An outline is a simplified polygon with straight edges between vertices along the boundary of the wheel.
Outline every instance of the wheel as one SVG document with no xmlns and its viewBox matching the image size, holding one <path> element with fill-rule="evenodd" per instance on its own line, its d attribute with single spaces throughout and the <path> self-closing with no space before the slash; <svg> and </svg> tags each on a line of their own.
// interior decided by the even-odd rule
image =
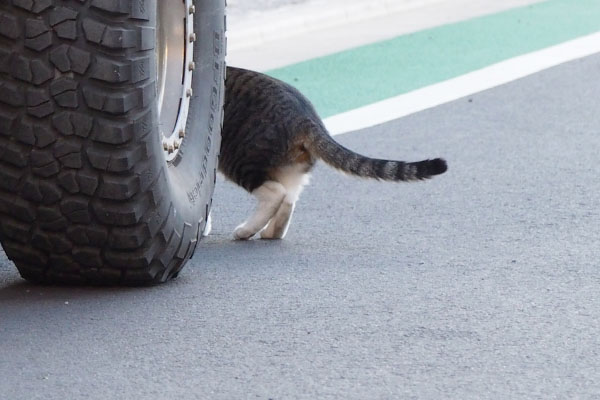
<svg viewBox="0 0 600 400">
<path fill-rule="evenodd" d="M 0 243 L 25 280 L 44 283 L 123 284 L 130 285 L 161 283 L 177 275 L 194 252 L 208 215 L 215 182 L 222 121 L 225 65 L 224 0 L 8 0 L 0 3 Z"/>
</svg>

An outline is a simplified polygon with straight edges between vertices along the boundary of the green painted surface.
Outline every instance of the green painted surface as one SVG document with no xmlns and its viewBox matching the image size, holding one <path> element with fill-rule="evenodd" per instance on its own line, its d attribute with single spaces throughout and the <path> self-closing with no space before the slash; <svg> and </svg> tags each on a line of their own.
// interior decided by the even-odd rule
<svg viewBox="0 0 600 400">
<path fill-rule="evenodd" d="M 585 35 L 600 31 L 600 0 L 550 0 L 544 2 L 466 21 L 426 30 L 270 71 L 269 74 L 292 84 L 297 87 L 311 99 L 323 118 L 392 97 L 464 74 L 513 57 L 535 51 Z"/>
</svg>

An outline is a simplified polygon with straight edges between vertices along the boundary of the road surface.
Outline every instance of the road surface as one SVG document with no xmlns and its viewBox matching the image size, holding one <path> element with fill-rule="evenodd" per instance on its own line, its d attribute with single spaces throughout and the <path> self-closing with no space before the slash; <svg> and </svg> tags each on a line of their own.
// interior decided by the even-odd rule
<svg viewBox="0 0 600 400">
<path fill-rule="evenodd" d="M 178 399 L 400 399 L 594 398 L 600 391 L 600 274 L 598 255 L 600 208 L 600 183 L 597 164 L 600 147 L 600 54 L 547 70 L 542 73 L 374 128 L 336 137 L 345 145 L 369 155 L 414 160 L 441 155 L 448 159 L 449 172 L 426 183 L 390 184 L 350 179 L 320 165 L 300 200 L 288 237 L 283 241 L 232 242 L 231 231 L 253 209 L 252 199 L 234 185 L 219 181 L 215 195 L 213 231 L 177 280 L 159 287 L 140 289 L 43 288 L 22 282 L 11 263 L 0 255 L 0 392 L 5 399 L 106 399 L 111 398 Z"/>
</svg>

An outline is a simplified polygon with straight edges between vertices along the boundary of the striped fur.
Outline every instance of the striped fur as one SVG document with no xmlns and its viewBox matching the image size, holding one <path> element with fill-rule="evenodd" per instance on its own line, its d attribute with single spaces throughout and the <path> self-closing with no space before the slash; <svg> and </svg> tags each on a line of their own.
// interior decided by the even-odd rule
<svg viewBox="0 0 600 400">
<path fill-rule="evenodd" d="M 280 238 L 285 235 L 294 206 L 303 186 L 307 182 L 308 174 L 318 159 L 343 172 L 360 177 L 392 181 L 410 181 L 426 179 L 447 171 L 446 162 L 442 159 L 425 160 L 417 162 L 410 162 L 374 159 L 366 157 L 343 147 L 330 136 L 310 102 L 298 90 L 287 84 L 257 72 L 227 67 L 224 119 L 219 170 L 230 180 L 254 194 L 259 200 L 259 206 L 254 215 L 236 229 L 234 236 L 238 239 L 246 239 L 261 231 L 263 238 Z"/>
<path fill-rule="evenodd" d="M 337 143 L 328 133 L 320 121 L 316 124 L 312 121 L 306 122 L 307 139 L 304 145 L 312 155 L 322 160 L 331 166 L 346 173 L 360 177 L 391 181 L 413 181 L 427 179 L 444 172 L 448 169 L 445 160 L 438 158 L 431 160 L 425 160 L 417 162 L 409 162 L 369 158 L 354 152 Z"/>
</svg>

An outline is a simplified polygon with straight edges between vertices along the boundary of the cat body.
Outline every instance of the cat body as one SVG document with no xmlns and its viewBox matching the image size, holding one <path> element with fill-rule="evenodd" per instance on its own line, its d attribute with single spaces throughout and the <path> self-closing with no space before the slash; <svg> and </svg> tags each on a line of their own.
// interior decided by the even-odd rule
<svg viewBox="0 0 600 400">
<path fill-rule="evenodd" d="M 329 134 L 310 102 L 296 89 L 286 83 L 257 72 L 227 66 L 227 76 L 225 86 L 224 122 L 218 170 L 227 178 L 254 195 L 258 201 L 257 209 L 247 220 L 235 229 L 234 238 L 243 240 L 248 239 L 260 232 L 262 239 L 282 239 L 286 234 L 296 202 L 304 186 L 308 183 L 310 171 L 319 159 L 342 172 L 359 177 L 393 181 L 413 181 L 426 179 L 446 171 L 446 162 L 442 159 L 427 160 L 411 163 L 400 161 L 372 159 L 356 153 L 338 144 Z"/>
</svg>

